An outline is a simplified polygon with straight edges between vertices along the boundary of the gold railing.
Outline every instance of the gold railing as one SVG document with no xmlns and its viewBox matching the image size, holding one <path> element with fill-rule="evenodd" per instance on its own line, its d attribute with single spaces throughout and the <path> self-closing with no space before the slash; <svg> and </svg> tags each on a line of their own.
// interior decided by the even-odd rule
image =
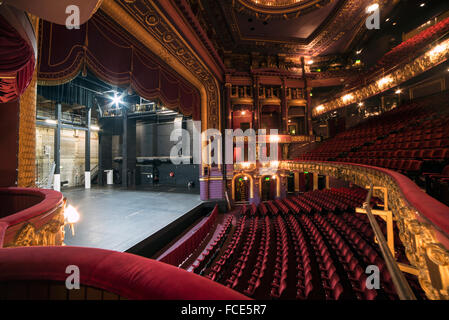
<svg viewBox="0 0 449 320">
<path fill-rule="evenodd" d="M 370 189 L 369 189 L 364 207 L 366 211 L 370 224 L 373 230 L 381 251 L 382 255 L 384 259 L 388 270 L 392 278 L 393 283 L 395 287 L 399 297 L 402 300 L 417 300 L 413 292 L 393 256 L 389 246 L 386 241 L 382 231 L 374 217 L 374 215 L 372 214 L 370 205 L 373 191 L 373 186 L 371 185 Z"/>
<path fill-rule="evenodd" d="M 416 268 L 420 285 L 429 299 L 442 300 L 449 300 L 449 250 L 449 237 L 440 227 L 431 222 L 429 214 L 435 214 L 434 208 L 422 209 L 418 201 L 411 199 L 410 193 L 424 202 L 437 206 L 444 217 L 449 211 L 445 212 L 446 207 L 420 190 L 413 182 L 404 176 L 389 170 L 367 166 L 343 163 L 306 161 L 302 162 L 292 162 L 284 161 L 279 164 L 279 170 L 306 172 L 310 172 L 332 177 L 354 183 L 356 185 L 364 187 L 372 184 L 377 187 L 374 191 L 374 196 L 383 197 L 382 189 L 387 191 L 387 198 L 389 209 L 393 212 L 393 216 L 399 230 L 399 237 L 405 248 L 406 255 L 411 264 Z M 406 192 L 405 188 L 409 188 L 413 191 Z"/>
</svg>

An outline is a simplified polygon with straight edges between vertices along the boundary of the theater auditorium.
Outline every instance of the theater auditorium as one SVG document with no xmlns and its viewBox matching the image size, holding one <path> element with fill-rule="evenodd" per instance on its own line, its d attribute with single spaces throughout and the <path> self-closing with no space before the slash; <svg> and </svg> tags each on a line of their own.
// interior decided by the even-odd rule
<svg viewBox="0 0 449 320">
<path fill-rule="evenodd" d="M 2 0 L 0 10 L 0 300 L 262 300 L 267 301 L 449 300 L 449 1 L 443 0 L 134 0 Z M 188 304 L 183 312 L 208 309 Z"/>
</svg>

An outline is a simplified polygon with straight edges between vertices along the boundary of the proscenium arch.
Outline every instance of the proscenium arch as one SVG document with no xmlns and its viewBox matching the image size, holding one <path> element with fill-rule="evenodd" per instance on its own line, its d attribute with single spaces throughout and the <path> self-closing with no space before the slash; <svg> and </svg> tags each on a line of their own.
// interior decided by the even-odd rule
<svg viewBox="0 0 449 320">
<path fill-rule="evenodd" d="M 201 130 L 203 131 L 213 126 L 209 121 L 209 112 L 208 103 L 214 101 L 209 101 L 209 97 L 208 92 L 213 90 L 217 93 L 216 102 L 218 110 L 218 116 L 219 118 L 220 100 L 220 93 L 218 89 L 218 82 L 212 74 L 209 75 L 213 80 L 213 88 L 207 88 L 205 83 L 203 83 L 199 77 L 180 62 L 175 55 L 171 54 L 163 45 L 126 11 L 118 4 L 113 0 L 103 0 L 101 7 L 103 11 L 129 32 L 134 35 L 149 49 L 158 56 L 171 67 L 171 68 L 197 88 L 200 94 L 201 108 L 201 120 L 202 126 Z M 220 129 L 220 122 L 218 118 L 217 129 Z M 195 52 L 190 47 L 191 52 Z M 174 29 L 170 31 L 177 32 Z"/>
<path fill-rule="evenodd" d="M 235 182 L 237 178 L 242 177 L 248 177 L 248 178 L 250 182 L 250 189 L 249 200 L 254 198 L 254 180 L 252 176 L 248 174 L 244 173 L 240 173 L 240 174 L 235 175 L 232 180 L 232 200 L 235 201 Z"/>
<path fill-rule="evenodd" d="M 263 178 L 268 177 L 273 178 L 271 177 L 276 177 L 276 193 L 275 197 L 280 199 L 281 195 L 281 180 L 279 174 L 273 174 L 271 175 L 264 175 L 259 177 L 259 197 L 261 200 L 262 196 L 262 184 Z"/>
</svg>

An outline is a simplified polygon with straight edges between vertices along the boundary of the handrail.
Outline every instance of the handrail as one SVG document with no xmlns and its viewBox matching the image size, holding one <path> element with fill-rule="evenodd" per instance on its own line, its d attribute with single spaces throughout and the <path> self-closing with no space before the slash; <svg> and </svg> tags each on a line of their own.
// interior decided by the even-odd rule
<svg viewBox="0 0 449 320">
<path fill-rule="evenodd" d="M 364 206 L 366 210 L 370 223 L 376 237 L 388 270 L 392 278 L 392 280 L 400 299 L 403 300 L 417 300 L 412 290 L 399 267 L 390 250 L 383 234 L 380 228 L 371 211 L 370 203 L 373 191 L 373 185 L 371 184 Z"/>
</svg>

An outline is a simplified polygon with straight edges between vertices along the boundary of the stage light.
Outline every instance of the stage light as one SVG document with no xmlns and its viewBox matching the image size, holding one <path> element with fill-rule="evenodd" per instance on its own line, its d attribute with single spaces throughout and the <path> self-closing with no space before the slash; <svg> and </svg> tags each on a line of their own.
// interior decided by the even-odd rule
<svg viewBox="0 0 449 320">
<path fill-rule="evenodd" d="M 426 4 L 425 3 L 421 3 L 420 6 L 420 7 L 424 7 Z"/>
<path fill-rule="evenodd" d="M 64 211 L 64 216 L 68 223 L 71 224 L 78 222 L 80 218 L 80 214 L 78 212 L 72 205 L 68 205 Z"/>
<path fill-rule="evenodd" d="M 402 92 L 402 90 L 400 89 L 398 89 L 394 92 L 397 94 L 401 94 Z"/>
<path fill-rule="evenodd" d="M 375 3 L 376 4 L 373 4 L 367 7 L 366 10 L 367 13 L 371 13 L 379 9 L 379 4 Z"/>
<path fill-rule="evenodd" d="M 117 109 L 121 103 L 122 104 L 123 104 L 122 97 L 123 96 L 118 96 L 117 92 L 114 92 L 114 96 L 112 97 L 110 97 L 110 99 L 114 105 L 115 105 Z"/>
</svg>

